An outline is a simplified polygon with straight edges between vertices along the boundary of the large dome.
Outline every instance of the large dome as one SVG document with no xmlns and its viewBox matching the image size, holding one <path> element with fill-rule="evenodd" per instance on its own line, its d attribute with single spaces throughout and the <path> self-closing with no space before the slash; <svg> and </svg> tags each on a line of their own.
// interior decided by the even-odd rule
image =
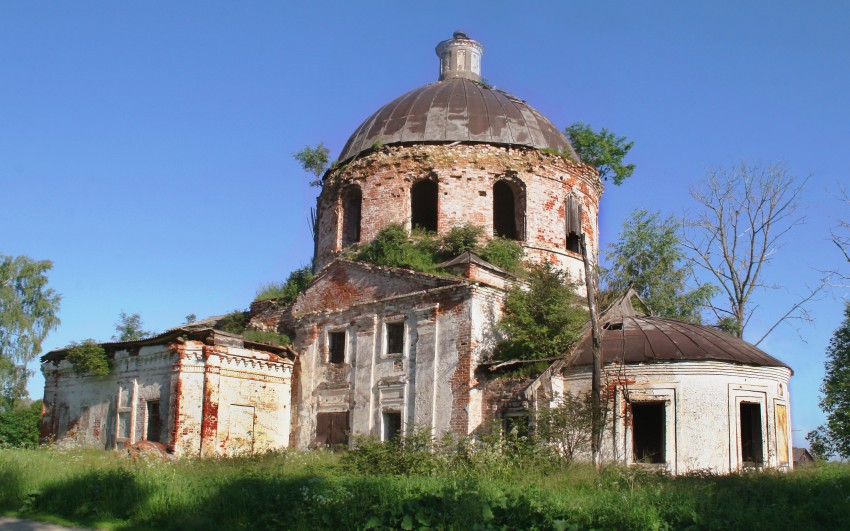
<svg viewBox="0 0 850 531">
<path fill-rule="evenodd" d="M 489 88 L 480 81 L 480 59 L 484 49 L 479 43 L 458 32 L 452 38 L 437 45 L 437 53 L 441 60 L 440 81 L 412 90 L 384 106 L 363 122 L 350 137 L 338 160 L 344 161 L 372 148 L 376 144 L 466 142 L 524 146 L 539 149 L 565 150 L 576 156 L 567 139 L 549 120 L 525 102 L 501 90 Z"/>
</svg>

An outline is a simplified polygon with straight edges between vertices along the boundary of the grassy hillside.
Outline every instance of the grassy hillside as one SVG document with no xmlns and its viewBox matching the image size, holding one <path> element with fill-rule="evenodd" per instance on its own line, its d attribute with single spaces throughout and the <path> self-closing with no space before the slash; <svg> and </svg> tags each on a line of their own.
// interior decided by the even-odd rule
<svg viewBox="0 0 850 531">
<path fill-rule="evenodd" d="M 850 465 L 828 464 L 790 474 L 757 473 L 719 477 L 707 475 L 676 478 L 663 477 L 633 469 L 609 467 L 600 476 L 584 465 L 568 466 L 545 457 L 516 453 L 508 455 L 458 449 L 450 453 L 401 452 L 373 447 L 364 452 L 335 454 L 324 452 L 288 452 L 245 458 L 165 462 L 129 459 L 112 452 L 8 449 L 0 450 L 0 512 L 76 524 L 119 529 L 399 529 L 448 528 L 479 529 L 839 529 L 850 523 Z"/>
</svg>

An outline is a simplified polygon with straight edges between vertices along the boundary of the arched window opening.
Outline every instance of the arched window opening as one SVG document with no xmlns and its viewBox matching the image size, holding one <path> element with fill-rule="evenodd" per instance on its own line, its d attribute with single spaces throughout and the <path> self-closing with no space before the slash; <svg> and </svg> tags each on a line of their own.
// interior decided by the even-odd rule
<svg viewBox="0 0 850 531">
<path fill-rule="evenodd" d="M 581 226 L 582 206 L 580 201 L 574 195 L 568 195 L 565 205 L 566 229 L 566 249 L 572 252 L 581 253 L 580 243 L 582 230 Z"/>
<path fill-rule="evenodd" d="M 342 246 L 345 247 L 351 245 L 360 241 L 361 225 L 362 197 L 362 193 L 360 187 L 355 185 L 345 189 L 342 195 Z"/>
<path fill-rule="evenodd" d="M 510 239 L 517 240 L 521 240 L 521 235 L 520 231 L 523 225 L 524 213 L 520 207 L 518 198 L 510 184 L 504 181 L 498 181 L 493 188 L 493 227 L 494 235 Z"/>
<path fill-rule="evenodd" d="M 421 180 L 414 184 L 411 190 L 411 227 L 423 229 L 430 231 L 437 231 L 438 207 L 438 188 L 437 183 L 431 180 Z"/>
</svg>

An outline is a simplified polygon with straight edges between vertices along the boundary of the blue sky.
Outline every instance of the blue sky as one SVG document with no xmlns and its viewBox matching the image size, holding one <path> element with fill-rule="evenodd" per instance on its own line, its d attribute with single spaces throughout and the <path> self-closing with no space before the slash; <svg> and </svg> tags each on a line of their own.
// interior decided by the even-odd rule
<svg viewBox="0 0 850 531">
<path fill-rule="evenodd" d="M 120 311 L 141 313 L 147 328 L 158 331 L 179 324 L 188 313 L 206 316 L 248 307 L 258 286 L 307 263 L 312 250 L 305 217 L 317 194 L 291 156 L 302 147 L 322 140 L 336 155 L 359 123 L 380 106 L 408 90 L 436 80 L 438 65 L 433 46 L 459 28 L 484 44 L 483 74 L 491 83 L 527 100 L 561 128 L 577 121 L 608 128 L 634 141 L 635 176 L 620 187 L 608 186 L 601 205 L 601 242 L 611 242 L 631 210 L 639 207 L 679 215 L 694 207 L 688 191 L 710 167 L 737 163 L 783 161 L 796 177 L 810 177 L 803 199 L 807 220 L 790 232 L 766 276 L 783 289 L 760 294 L 749 336 L 754 340 L 824 269 L 841 267 L 841 256 L 828 240 L 829 229 L 850 213 L 834 196 L 848 180 L 846 156 L 850 138 L 850 6 L 844 2 L 490 2 L 143 2 L 0 2 L 0 253 L 54 260 L 49 284 L 63 295 L 62 326 L 47 339 L 47 350 L 84 338 L 109 339 Z M 779 329 L 760 346 L 793 367 L 792 408 L 796 444 L 823 420 L 817 404 L 826 344 L 839 323 L 846 289 L 837 289 L 811 306 L 816 325 Z M 29 385 L 32 396 L 41 397 L 43 380 L 36 376 Z"/>
</svg>

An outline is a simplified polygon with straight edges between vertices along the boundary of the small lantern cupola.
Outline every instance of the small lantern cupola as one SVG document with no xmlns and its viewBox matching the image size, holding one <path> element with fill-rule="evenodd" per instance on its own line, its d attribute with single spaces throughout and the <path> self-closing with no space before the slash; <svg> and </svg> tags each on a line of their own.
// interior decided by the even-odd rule
<svg viewBox="0 0 850 531">
<path fill-rule="evenodd" d="M 440 61 L 440 81 L 455 78 L 464 78 L 477 82 L 481 82 L 481 58 L 484 48 L 480 43 L 470 38 L 462 31 L 455 31 L 452 39 L 440 42 L 435 49 Z"/>
</svg>

